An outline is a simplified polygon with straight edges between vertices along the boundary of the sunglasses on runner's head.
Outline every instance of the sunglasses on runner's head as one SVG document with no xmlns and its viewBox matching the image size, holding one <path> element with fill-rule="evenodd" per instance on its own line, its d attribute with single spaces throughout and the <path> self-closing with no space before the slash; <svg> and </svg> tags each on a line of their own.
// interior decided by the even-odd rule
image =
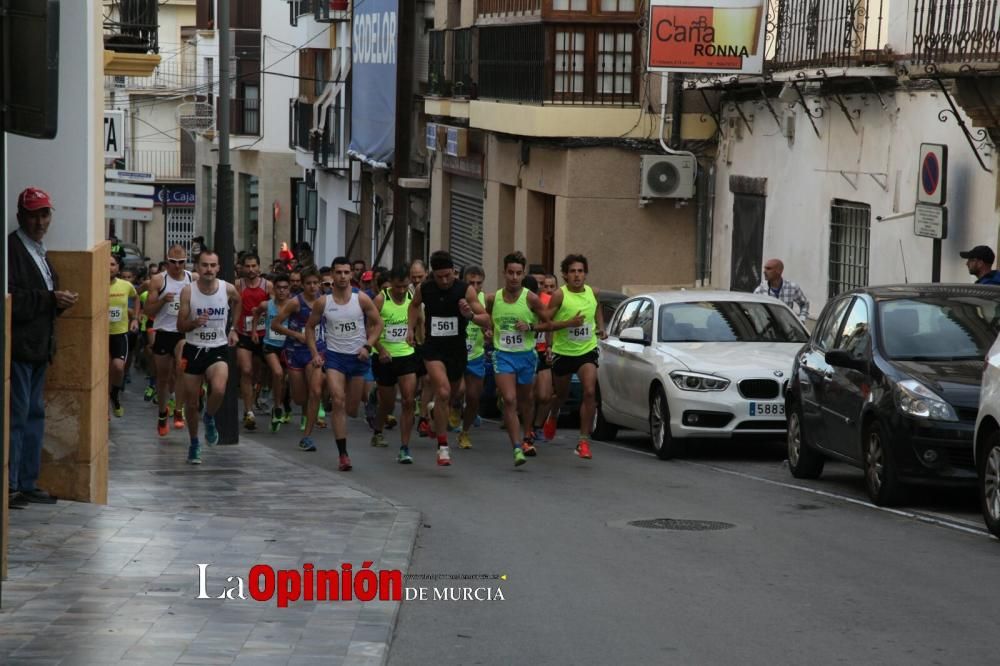
<svg viewBox="0 0 1000 666">
<path fill-rule="evenodd" d="M 323 282 L 322 281 L 321 286 L 326 287 L 331 287 L 333 286 L 333 282 Z"/>
<path fill-rule="evenodd" d="M 187 261 L 186 259 L 172 259 L 172 258 L 167 260 L 169 264 L 180 265 L 184 265 L 188 262 Z"/>
</svg>

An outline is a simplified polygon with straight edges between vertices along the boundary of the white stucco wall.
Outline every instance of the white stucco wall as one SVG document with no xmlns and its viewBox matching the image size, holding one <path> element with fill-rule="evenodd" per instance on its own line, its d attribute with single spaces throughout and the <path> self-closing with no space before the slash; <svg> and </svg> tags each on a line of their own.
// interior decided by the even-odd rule
<svg viewBox="0 0 1000 666">
<path fill-rule="evenodd" d="M 764 244 L 764 259 L 777 256 L 785 262 L 785 277 L 800 284 L 812 303 L 812 317 L 817 316 L 827 300 L 831 205 L 834 199 L 870 204 L 872 217 L 869 285 L 904 282 L 903 256 L 909 282 L 931 281 L 932 240 L 913 236 L 913 217 L 882 222 L 874 218 L 915 210 L 920 142 L 945 143 L 949 149 L 948 187 L 949 235 L 943 242 L 941 275 L 944 282 L 973 282 L 957 253 L 978 244 L 997 246 L 996 177 L 982 170 L 953 117 L 940 123 L 937 113 L 948 106 L 941 93 L 923 90 L 884 95 L 888 109 L 883 110 L 874 94 L 845 96 L 847 108 L 860 111 L 854 133 L 839 106 L 824 101 L 824 116 L 816 121 L 821 137 L 817 138 L 800 105 L 795 108 L 794 140 L 786 139 L 763 103 L 743 103 L 744 114 L 751 115 L 752 135 L 742 127 L 742 138 L 736 138 L 736 130 L 727 126 L 716 163 L 712 261 L 712 284 L 729 289 L 731 276 L 733 195 L 729 190 L 730 175 L 767 178 Z M 873 177 L 861 172 L 881 173 L 888 190 L 883 190 Z M 788 112 L 786 104 L 771 100 L 780 116 Z M 985 163 L 996 171 L 996 157 L 986 156 Z"/>
</svg>

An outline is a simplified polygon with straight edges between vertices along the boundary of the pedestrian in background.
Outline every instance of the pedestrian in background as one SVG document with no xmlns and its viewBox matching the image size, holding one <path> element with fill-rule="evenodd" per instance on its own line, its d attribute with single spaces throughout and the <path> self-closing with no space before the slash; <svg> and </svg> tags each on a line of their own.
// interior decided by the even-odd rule
<svg viewBox="0 0 1000 666">
<path fill-rule="evenodd" d="M 12 298 L 10 414 L 9 506 L 21 508 L 30 502 L 53 503 L 57 500 L 36 485 L 40 472 L 45 420 L 44 388 L 46 371 L 55 353 L 55 320 L 58 315 L 75 305 L 78 299 L 78 293 L 59 289 L 58 276 L 47 258 L 43 240 L 51 224 L 53 207 L 51 196 L 41 189 L 30 187 L 21 192 L 17 201 L 18 229 L 8 235 L 8 288 Z"/>
<path fill-rule="evenodd" d="M 798 318 L 805 323 L 809 313 L 809 302 L 799 285 L 783 278 L 784 263 L 780 260 L 775 258 L 767 261 L 763 267 L 764 281 L 754 290 L 754 294 L 762 294 L 769 295 L 783 302 L 794 311 L 798 308 Z"/>
<path fill-rule="evenodd" d="M 960 252 L 960 257 L 967 260 L 966 265 L 970 274 L 976 277 L 976 284 L 1000 285 L 1000 271 L 992 269 L 993 264 L 995 260 L 995 255 L 991 248 L 981 245 L 972 248 L 971 250 Z"/>
</svg>

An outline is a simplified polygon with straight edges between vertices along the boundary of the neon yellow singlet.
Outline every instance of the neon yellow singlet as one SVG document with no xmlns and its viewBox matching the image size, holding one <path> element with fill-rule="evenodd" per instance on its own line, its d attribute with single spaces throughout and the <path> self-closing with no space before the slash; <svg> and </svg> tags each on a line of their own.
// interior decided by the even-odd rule
<svg viewBox="0 0 1000 666">
<path fill-rule="evenodd" d="M 584 290 L 578 293 L 570 291 L 565 284 L 561 289 L 563 296 L 561 307 L 555 314 L 554 321 L 563 321 L 573 318 L 579 311 L 584 317 L 583 325 L 576 327 L 556 330 L 553 336 L 553 353 L 562 356 L 580 356 L 589 352 L 597 347 L 596 323 L 595 315 L 597 306 L 597 300 L 591 287 L 584 284 Z"/>
<path fill-rule="evenodd" d="M 537 320 L 535 313 L 529 307 L 527 297 L 529 290 L 522 288 L 517 300 L 513 303 L 507 303 L 504 299 L 504 290 L 497 291 L 494 297 L 492 312 L 492 317 L 494 324 L 494 344 L 498 350 L 510 353 L 534 351 L 536 339 L 531 331 L 519 331 L 516 326 L 519 320 L 533 325 Z"/>
<path fill-rule="evenodd" d="M 136 292 L 134 287 L 130 282 L 117 278 L 110 284 L 109 313 L 109 335 L 114 335 L 127 333 L 129 329 L 128 302 L 130 298 L 136 298 Z"/>
<path fill-rule="evenodd" d="M 380 340 L 381 346 L 389 353 L 392 358 L 404 358 L 415 353 L 413 348 L 406 341 L 408 330 L 408 309 L 412 296 L 407 292 L 402 305 L 397 305 L 390 294 L 390 289 L 383 290 L 384 302 L 380 312 L 384 325 Z"/>
</svg>

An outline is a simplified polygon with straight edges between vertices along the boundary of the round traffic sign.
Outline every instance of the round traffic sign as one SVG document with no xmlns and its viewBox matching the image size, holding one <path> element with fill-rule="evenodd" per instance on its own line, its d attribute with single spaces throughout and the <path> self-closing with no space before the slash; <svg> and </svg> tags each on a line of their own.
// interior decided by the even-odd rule
<svg viewBox="0 0 1000 666">
<path fill-rule="evenodd" d="M 941 169 L 936 153 L 929 152 L 925 154 L 921 167 L 921 186 L 924 192 L 929 196 L 933 196 L 936 192 L 940 184 Z"/>
</svg>

